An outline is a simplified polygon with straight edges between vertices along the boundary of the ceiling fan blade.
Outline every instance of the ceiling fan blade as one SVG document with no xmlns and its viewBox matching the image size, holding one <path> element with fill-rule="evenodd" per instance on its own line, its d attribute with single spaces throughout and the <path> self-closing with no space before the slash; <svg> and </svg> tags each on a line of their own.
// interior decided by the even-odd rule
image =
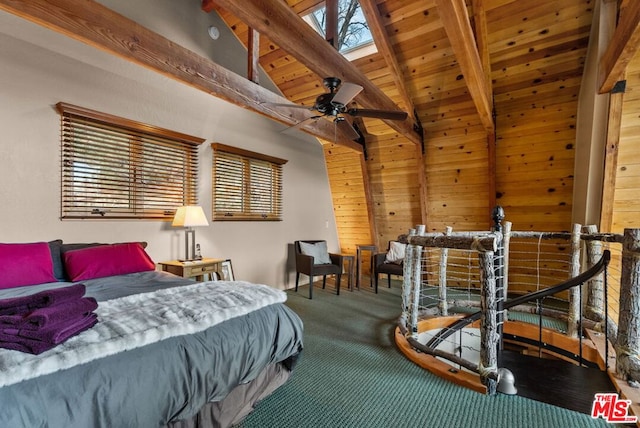
<svg viewBox="0 0 640 428">
<path fill-rule="evenodd" d="M 362 86 L 347 82 L 344 82 L 340 87 L 330 103 L 335 104 L 346 105 L 363 90 Z"/>
<path fill-rule="evenodd" d="M 277 107 L 278 107 L 299 108 L 308 110 L 312 110 L 313 108 L 308 106 L 300 105 L 292 103 L 278 103 L 264 102 L 260 104 L 262 104 Z"/>
<path fill-rule="evenodd" d="M 311 116 L 301 121 L 296 124 L 285 129 L 280 132 L 284 133 L 288 133 L 291 131 L 303 128 L 305 126 L 311 122 L 314 122 L 323 116 Z"/>
<path fill-rule="evenodd" d="M 335 120 L 334 123 L 342 129 L 349 137 L 350 138 L 354 140 L 359 139 L 361 136 L 350 123 L 346 120 Z"/>
<path fill-rule="evenodd" d="M 399 111 L 376 110 L 372 109 L 350 109 L 345 112 L 352 116 L 361 117 L 365 117 L 382 119 L 393 120 L 405 120 L 408 116 L 407 112 Z"/>
</svg>

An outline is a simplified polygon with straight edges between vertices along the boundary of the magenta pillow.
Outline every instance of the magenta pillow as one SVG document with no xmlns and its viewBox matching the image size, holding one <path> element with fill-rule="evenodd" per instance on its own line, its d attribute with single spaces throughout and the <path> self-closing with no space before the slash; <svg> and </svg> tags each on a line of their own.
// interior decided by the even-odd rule
<svg viewBox="0 0 640 428">
<path fill-rule="evenodd" d="M 63 254 L 63 258 L 67 274 L 73 282 L 110 276 L 139 272 L 155 270 L 155 265 L 154 263 L 138 242 L 95 246 L 87 248 L 69 251 Z"/>
<path fill-rule="evenodd" d="M 38 242 L 36 243 L 24 243 L 0 244 L 0 289 L 8 288 L 52 282 L 57 282 L 53 272 L 53 264 L 48 243 L 44 242 Z"/>
</svg>

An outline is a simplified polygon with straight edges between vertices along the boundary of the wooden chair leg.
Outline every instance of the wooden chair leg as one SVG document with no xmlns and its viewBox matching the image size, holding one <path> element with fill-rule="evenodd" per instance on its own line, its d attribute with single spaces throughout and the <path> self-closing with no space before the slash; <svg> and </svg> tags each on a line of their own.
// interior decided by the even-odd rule
<svg viewBox="0 0 640 428">
<path fill-rule="evenodd" d="M 300 274 L 299 272 L 296 272 L 296 277 L 295 288 L 295 292 L 299 291 L 298 290 L 298 287 Z"/>
<path fill-rule="evenodd" d="M 388 274 L 388 288 L 391 288 L 391 274 Z"/>
<path fill-rule="evenodd" d="M 376 295 L 378 293 L 378 289 L 379 275 L 378 273 L 374 273 L 374 286 Z"/>
<path fill-rule="evenodd" d="M 309 276 L 309 299 L 312 299 L 313 287 L 313 276 Z"/>
<path fill-rule="evenodd" d="M 342 276 L 341 274 L 337 274 L 337 286 L 336 284 L 337 291 L 337 295 L 341 294 L 340 293 L 341 277 Z"/>
<path fill-rule="evenodd" d="M 326 275 L 323 275 L 323 283 L 322 288 L 325 289 L 326 285 Z"/>
</svg>

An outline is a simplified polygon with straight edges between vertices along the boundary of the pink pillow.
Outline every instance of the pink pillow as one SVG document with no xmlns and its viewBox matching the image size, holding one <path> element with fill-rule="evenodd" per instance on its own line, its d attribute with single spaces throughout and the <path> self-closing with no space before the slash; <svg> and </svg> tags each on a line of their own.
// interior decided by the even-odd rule
<svg viewBox="0 0 640 428">
<path fill-rule="evenodd" d="M 0 244 L 0 289 L 8 288 L 52 282 L 58 282 L 53 273 L 53 265 L 49 245 L 45 242 L 38 242 L 36 243 L 30 243 Z"/>
<path fill-rule="evenodd" d="M 63 254 L 66 272 L 73 282 L 110 276 L 139 272 L 155 270 L 155 265 L 154 263 L 138 242 L 133 243 L 126 243 L 96 246 L 87 248 L 69 251 Z"/>
</svg>

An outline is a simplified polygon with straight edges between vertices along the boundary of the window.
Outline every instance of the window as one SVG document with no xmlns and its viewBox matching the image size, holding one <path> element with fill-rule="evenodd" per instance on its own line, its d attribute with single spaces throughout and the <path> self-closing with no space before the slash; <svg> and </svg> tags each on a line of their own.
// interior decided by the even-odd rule
<svg viewBox="0 0 640 428">
<path fill-rule="evenodd" d="M 337 44 L 339 52 L 346 58 L 351 61 L 377 52 L 375 44 L 366 19 L 359 4 L 359 0 L 338 0 L 338 5 Z M 323 6 L 304 16 L 303 19 L 315 30 L 325 38 L 326 32 L 326 7 Z"/>
<path fill-rule="evenodd" d="M 213 195 L 213 211 L 212 216 L 214 221 L 235 220 L 249 220 L 278 221 L 282 220 L 282 166 L 288 161 L 277 158 L 213 142 L 213 166 L 212 183 Z"/>
<path fill-rule="evenodd" d="M 102 218 L 109 219 L 171 219 L 179 206 L 197 204 L 196 195 L 198 159 L 198 146 L 205 140 L 175 132 L 59 102 L 56 106 L 61 116 L 61 219 L 72 219 Z"/>
</svg>

